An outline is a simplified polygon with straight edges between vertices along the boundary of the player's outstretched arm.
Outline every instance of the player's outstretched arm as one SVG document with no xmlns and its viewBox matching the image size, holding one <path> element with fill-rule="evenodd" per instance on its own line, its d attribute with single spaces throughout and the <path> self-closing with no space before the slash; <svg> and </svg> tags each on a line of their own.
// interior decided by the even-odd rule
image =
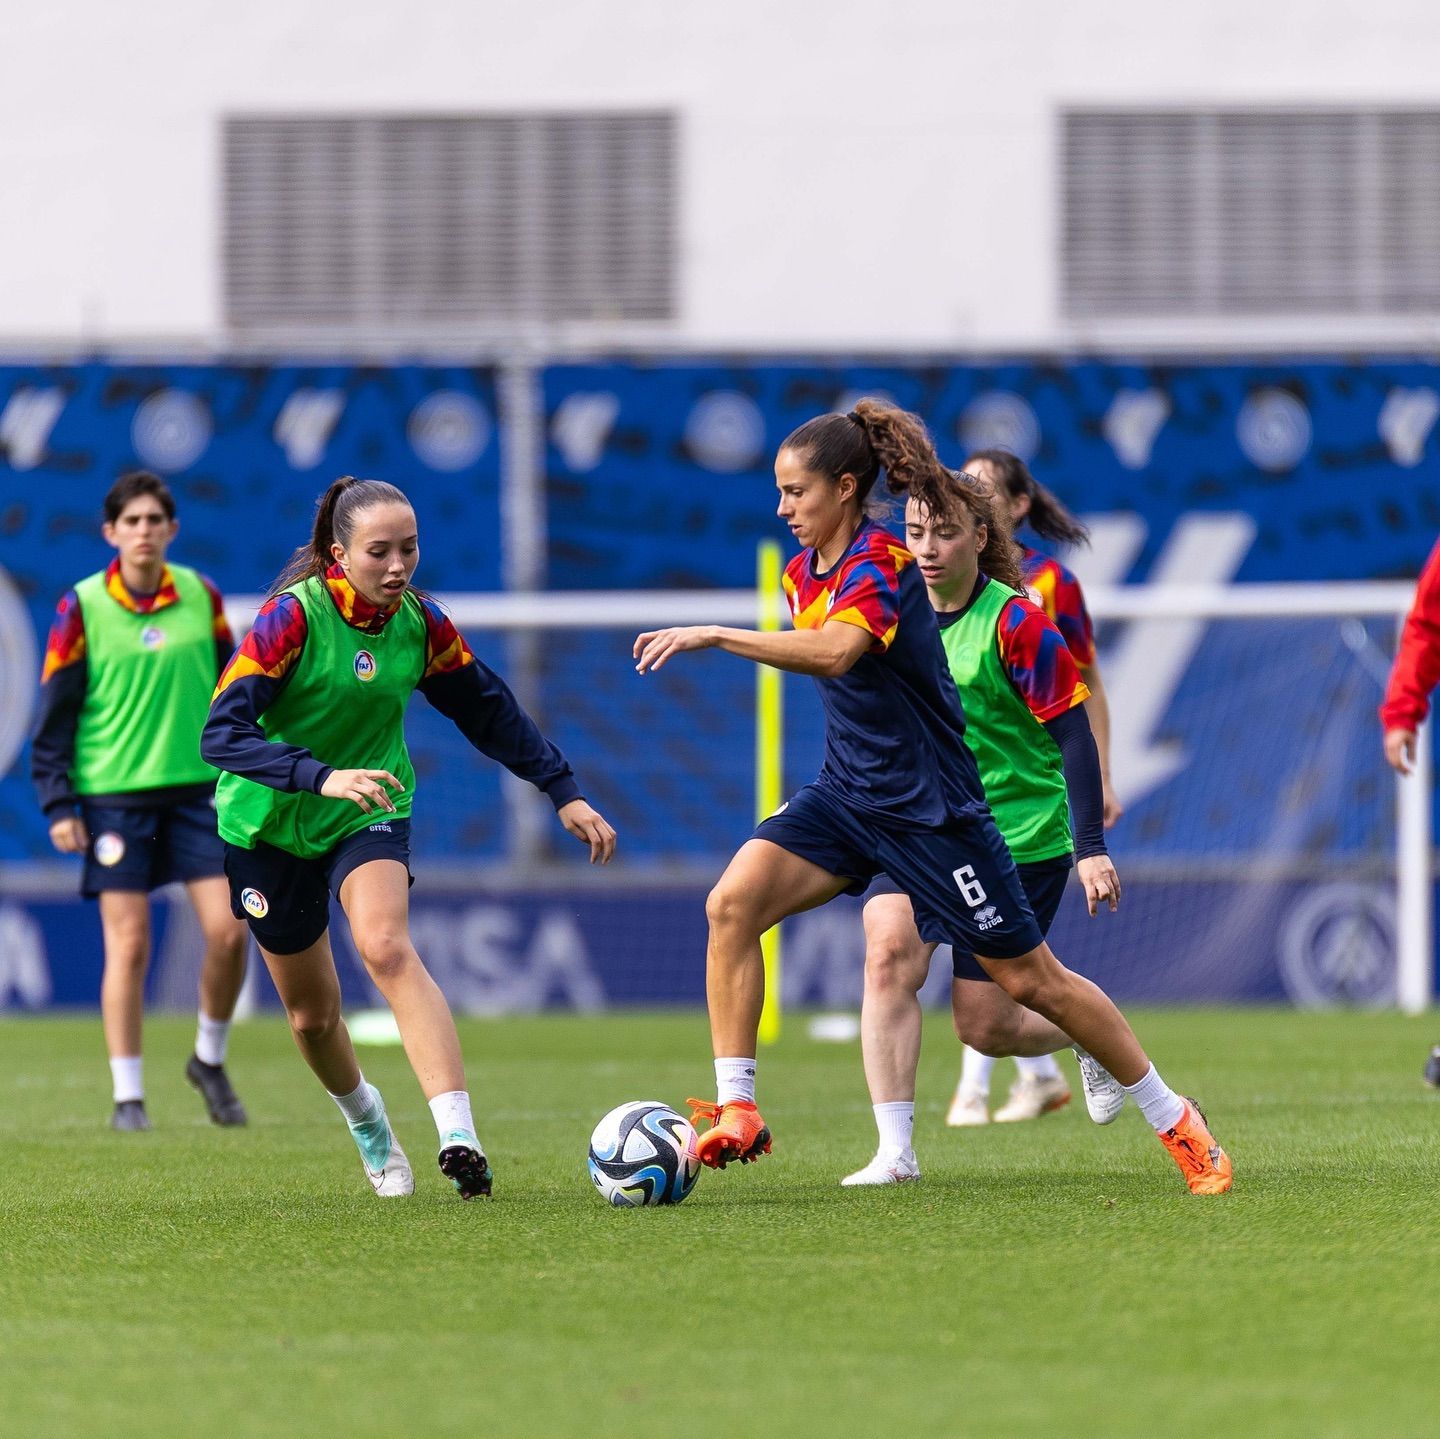
<svg viewBox="0 0 1440 1439">
<path fill-rule="evenodd" d="M 718 626 L 675 627 L 640 634 L 631 649 L 640 675 L 660 668 L 675 654 L 716 647 L 736 656 L 791 672 L 822 677 L 837 677 L 846 673 L 875 642 L 871 632 L 843 621 L 829 621 L 822 628 L 770 633 Z"/>
</svg>

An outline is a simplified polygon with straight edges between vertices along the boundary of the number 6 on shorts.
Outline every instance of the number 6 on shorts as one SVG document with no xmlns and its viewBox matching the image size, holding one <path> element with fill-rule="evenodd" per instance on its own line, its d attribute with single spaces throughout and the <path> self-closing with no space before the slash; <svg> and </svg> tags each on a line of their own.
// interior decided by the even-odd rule
<svg viewBox="0 0 1440 1439">
<path fill-rule="evenodd" d="M 973 909 L 984 903 L 986 899 L 986 893 L 978 879 L 972 866 L 967 865 L 953 871 L 953 877 L 966 904 Z"/>
</svg>

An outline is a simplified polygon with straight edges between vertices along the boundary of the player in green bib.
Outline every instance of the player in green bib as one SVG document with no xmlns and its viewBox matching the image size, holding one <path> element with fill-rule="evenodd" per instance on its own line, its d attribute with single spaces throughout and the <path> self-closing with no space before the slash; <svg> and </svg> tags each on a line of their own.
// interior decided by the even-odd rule
<svg viewBox="0 0 1440 1439">
<path fill-rule="evenodd" d="M 391 484 L 345 478 L 333 484 L 319 502 L 311 543 L 298 550 L 218 684 L 200 744 L 203 757 L 221 771 L 216 800 L 234 913 L 248 921 L 286 1010 L 298 1048 L 346 1117 L 374 1191 L 385 1198 L 413 1193 L 414 1173 L 391 1128 L 379 1091 L 363 1079 L 340 1010 L 340 985 L 328 936 L 331 895 L 339 899 L 366 970 L 392 1010 L 439 1135 L 438 1165 L 465 1200 L 491 1193 L 491 1168 L 476 1133 L 457 1033 L 447 1002 L 416 952 L 408 933 L 409 827 L 416 778 L 404 739 L 404 710 L 416 690 L 452 721 L 475 747 L 548 795 L 567 831 L 590 846 L 591 862 L 609 862 L 615 831 L 585 800 L 563 755 L 545 739 L 500 678 L 477 661 L 437 603 L 411 586 L 419 554 L 416 517 L 405 495 Z"/>
<path fill-rule="evenodd" d="M 213 804 L 216 772 L 200 758 L 198 742 L 215 681 L 234 647 L 219 591 L 203 575 L 166 559 L 178 527 L 173 495 L 156 475 L 138 471 L 118 479 L 104 500 L 102 535 L 118 554 L 106 570 L 83 579 L 61 599 L 47 645 L 31 770 L 55 849 L 84 856 L 80 892 L 99 903 L 104 949 L 101 1007 L 114 1096 L 113 1129 L 148 1130 L 141 1046 L 144 980 L 150 953 L 149 893 L 167 884 L 183 883 L 196 912 L 204 942 L 197 1039 L 185 1076 L 200 1091 L 214 1123 L 245 1124 L 246 1114 L 224 1070 L 230 1023 L 245 974 L 246 931 L 231 915 Z"/>
<path fill-rule="evenodd" d="M 1083 704 L 1089 694 L 1061 632 L 1022 591 L 1017 550 L 991 484 L 957 475 L 951 512 L 939 517 L 912 501 L 907 505 L 905 536 L 929 591 L 950 670 L 966 713 L 964 741 L 974 756 L 996 824 L 1009 847 L 1041 932 L 1048 932 L 1073 865 L 1077 865 L 1092 916 L 1101 904 L 1117 907 L 1121 886 L 1104 844 L 1103 797 L 1098 757 Z M 848 1186 L 895 1183 L 919 1177 L 911 1135 L 922 1020 L 918 996 L 936 946 L 922 942 L 909 898 L 883 879 L 872 887 L 864 911 L 866 954 L 861 1043 L 880 1141 L 873 1161 L 841 1182 Z M 968 954 L 953 956 L 952 1007 L 960 1039 L 987 1054 L 1042 1055 L 1072 1045 L 1061 1029 L 1012 1000 Z M 1125 1093 L 1093 1059 L 1082 1056 L 1088 1106 L 1100 1123 L 1116 1117 Z"/>
</svg>

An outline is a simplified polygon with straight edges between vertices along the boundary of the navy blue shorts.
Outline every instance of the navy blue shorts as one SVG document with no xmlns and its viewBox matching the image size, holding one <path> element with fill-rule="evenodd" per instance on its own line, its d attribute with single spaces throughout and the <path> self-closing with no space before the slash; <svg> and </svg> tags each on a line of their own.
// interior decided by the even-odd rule
<svg viewBox="0 0 1440 1439">
<path fill-rule="evenodd" d="M 217 834 L 215 807 L 209 798 L 171 805 L 132 808 L 92 803 L 81 798 L 82 817 L 91 837 L 82 868 L 81 895 L 90 899 L 107 890 L 148 893 L 164 885 L 220 876 L 224 871 L 224 844 Z"/>
<path fill-rule="evenodd" d="M 1072 854 L 1048 860 L 1017 864 L 1016 868 L 1027 899 L 1042 934 L 1047 936 L 1069 881 L 1073 863 Z M 952 967 L 956 979 L 992 980 L 970 952 L 952 946 Z M 905 893 L 887 874 L 881 873 L 865 891 L 864 900 L 880 895 Z"/>
<path fill-rule="evenodd" d="M 759 824 L 753 837 L 769 841 L 837 876 L 851 881 L 845 892 L 861 895 L 877 873 L 888 873 L 912 901 L 921 938 L 994 959 L 1016 958 L 1038 947 L 1043 940 L 1013 861 L 988 809 L 983 806 L 941 828 L 918 828 L 889 823 L 851 809 L 830 790 L 814 783 L 798 791 L 781 811 Z"/>
<path fill-rule="evenodd" d="M 252 850 L 228 843 L 224 844 L 224 871 L 229 879 L 233 914 L 246 921 L 260 948 L 277 955 L 297 954 L 315 944 L 329 927 L 331 894 L 338 895 L 345 879 L 358 867 L 373 860 L 394 859 L 409 868 L 409 818 L 390 818 L 354 832 L 321 857 L 301 858 L 261 841 Z"/>
</svg>

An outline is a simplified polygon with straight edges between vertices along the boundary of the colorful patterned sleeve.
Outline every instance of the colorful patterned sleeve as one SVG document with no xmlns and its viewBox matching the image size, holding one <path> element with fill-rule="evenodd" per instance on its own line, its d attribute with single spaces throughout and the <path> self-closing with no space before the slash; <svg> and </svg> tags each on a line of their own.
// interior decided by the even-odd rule
<svg viewBox="0 0 1440 1439">
<path fill-rule="evenodd" d="M 280 791 L 318 791 L 332 768 L 319 762 L 303 747 L 267 740 L 259 718 L 281 693 L 303 650 L 308 630 L 304 610 L 294 595 L 284 594 L 263 605 L 253 626 L 221 674 L 201 738 L 201 756 L 215 768 L 238 774 Z"/>
<path fill-rule="evenodd" d="M 76 592 L 71 590 L 60 601 L 47 643 L 31 752 L 31 772 L 41 809 L 51 820 L 78 809 L 71 774 L 81 712 L 88 686 L 88 667 L 83 616 Z"/>
<path fill-rule="evenodd" d="M 829 608 L 822 621 L 841 621 L 868 631 L 874 637 L 871 653 L 888 649 L 898 627 L 899 607 L 899 573 L 914 557 L 890 538 L 877 535 L 874 543 L 851 559 L 838 579 Z"/>
<path fill-rule="evenodd" d="M 1092 620 L 1087 608 L 1078 578 L 1058 561 L 1050 557 L 1044 557 L 1027 579 L 1045 613 L 1060 631 L 1077 665 L 1083 669 L 1094 665 L 1096 657 Z"/>
<path fill-rule="evenodd" d="M 433 599 L 425 597 L 420 600 L 426 626 L 426 653 L 422 681 L 436 676 L 455 672 L 474 662 L 474 656 L 450 619 Z"/>
<path fill-rule="evenodd" d="M 41 675 L 41 685 L 48 683 L 55 673 L 84 659 L 86 654 L 86 639 L 82 613 L 76 590 L 70 590 L 60 600 L 48 637 Z"/>
<path fill-rule="evenodd" d="M 1034 603 L 1025 598 L 1010 599 L 1001 612 L 997 629 L 999 652 L 1011 681 L 1037 720 L 1043 723 L 1083 703 L 1091 694 L 1080 675 L 1077 662 L 1060 631 Z"/>
</svg>

